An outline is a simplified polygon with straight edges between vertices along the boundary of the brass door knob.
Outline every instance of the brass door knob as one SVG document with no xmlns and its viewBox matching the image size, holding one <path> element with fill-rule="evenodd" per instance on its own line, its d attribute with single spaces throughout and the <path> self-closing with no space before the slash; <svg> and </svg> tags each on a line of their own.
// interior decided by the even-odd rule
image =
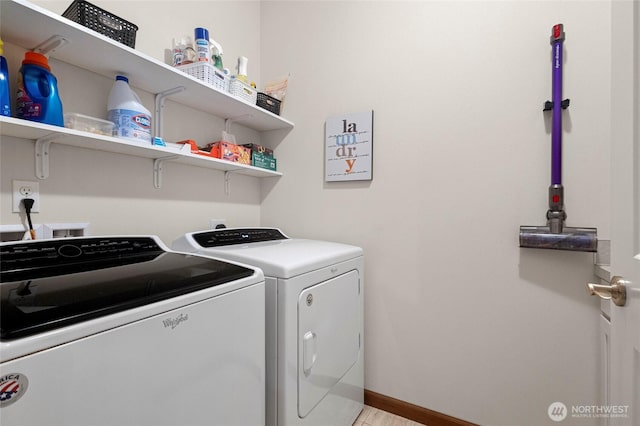
<svg viewBox="0 0 640 426">
<path fill-rule="evenodd" d="M 626 302 L 626 288 L 625 284 L 629 283 L 619 276 L 614 276 L 611 280 L 610 285 L 604 285 L 589 283 L 587 285 L 588 290 L 591 295 L 596 295 L 603 299 L 611 300 L 618 306 L 625 306 Z"/>
</svg>

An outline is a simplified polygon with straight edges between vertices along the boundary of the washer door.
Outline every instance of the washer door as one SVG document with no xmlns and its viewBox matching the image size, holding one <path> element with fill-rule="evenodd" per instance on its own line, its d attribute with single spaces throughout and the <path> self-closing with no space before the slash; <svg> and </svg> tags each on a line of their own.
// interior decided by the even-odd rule
<svg viewBox="0 0 640 426">
<path fill-rule="evenodd" d="M 358 360 L 360 348 L 360 332 L 359 328 L 360 308 L 359 274 L 355 270 L 305 289 L 299 294 L 298 306 L 298 413 L 301 418 L 305 417 L 341 379 Z"/>
</svg>

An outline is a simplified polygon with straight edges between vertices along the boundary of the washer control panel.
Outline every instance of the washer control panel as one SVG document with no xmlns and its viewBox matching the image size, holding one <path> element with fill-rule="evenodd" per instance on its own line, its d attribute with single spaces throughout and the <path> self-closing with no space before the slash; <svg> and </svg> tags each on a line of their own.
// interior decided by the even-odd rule
<svg viewBox="0 0 640 426">
<path fill-rule="evenodd" d="M 127 257 L 134 255 L 157 253 L 164 251 L 153 238 L 143 237 L 111 237 L 107 238 L 81 238 L 38 241 L 30 241 L 22 243 L 13 243 L 0 246 L 0 262 L 2 273 L 19 269 L 44 267 L 54 265 L 59 266 L 67 264 L 111 258 Z"/>
</svg>

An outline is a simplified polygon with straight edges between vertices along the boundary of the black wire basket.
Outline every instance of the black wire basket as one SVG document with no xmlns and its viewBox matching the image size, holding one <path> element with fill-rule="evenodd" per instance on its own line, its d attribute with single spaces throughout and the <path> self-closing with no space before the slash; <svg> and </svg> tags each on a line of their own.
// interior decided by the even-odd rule
<svg viewBox="0 0 640 426">
<path fill-rule="evenodd" d="M 74 0 L 72 4 L 66 9 L 62 16 L 80 24 L 95 31 L 132 48 L 135 48 L 135 39 L 138 28 L 137 26 L 86 1 L 82 0 Z"/>
<path fill-rule="evenodd" d="M 256 105 L 273 113 L 279 116 L 280 112 L 281 101 L 262 92 L 258 92 L 257 97 Z"/>
</svg>

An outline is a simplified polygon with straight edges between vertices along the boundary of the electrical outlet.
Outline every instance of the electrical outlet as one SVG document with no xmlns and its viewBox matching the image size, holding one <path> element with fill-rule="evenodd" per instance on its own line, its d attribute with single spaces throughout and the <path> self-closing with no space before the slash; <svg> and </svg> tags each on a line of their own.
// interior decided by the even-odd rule
<svg viewBox="0 0 640 426">
<path fill-rule="evenodd" d="M 210 219 L 210 229 L 215 229 L 226 228 L 225 221 L 225 219 Z"/>
<path fill-rule="evenodd" d="M 33 199 L 34 203 L 31 212 L 36 213 L 40 212 L 39 186 L 39 182 L 13 180 L 13 212 L 18 213 L 25 210 L 21 202 L 22 199 L 29 198 Z"/>
</svg>

